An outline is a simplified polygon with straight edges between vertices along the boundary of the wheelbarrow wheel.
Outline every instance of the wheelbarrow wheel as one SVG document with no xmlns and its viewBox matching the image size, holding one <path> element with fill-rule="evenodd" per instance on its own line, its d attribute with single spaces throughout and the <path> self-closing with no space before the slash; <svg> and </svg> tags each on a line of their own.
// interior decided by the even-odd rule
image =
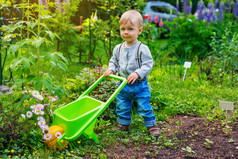
<svg viewBox="0 0 238 159">
<path fill-rule="evenodd" d="M 45 142 L 48 148 L 52 149 L 56 149 L 60 151 L 64 149 L 68 144 L 68 141 L 65 141 L 61 140 L 61 142 L 65 142 L 64 143 L 61 147 L 58 143 L 59 138 L 61 138 L 61 136 L 58 137 L 58 134 L 62 134 L 63 136 L 64 132 L 63 128 L 57 125 L 54 125 L 50 127 L 49 130 L 49 131 L 52 136 L 52 137 L 50 140 L 46 140 Z"/>
</svg>

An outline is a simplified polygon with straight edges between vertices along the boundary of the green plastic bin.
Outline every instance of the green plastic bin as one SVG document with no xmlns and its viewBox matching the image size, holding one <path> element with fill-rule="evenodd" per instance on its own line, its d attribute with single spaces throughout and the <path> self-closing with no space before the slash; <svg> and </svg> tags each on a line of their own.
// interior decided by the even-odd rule
<svg viewBox="0 0 238 159">
<path fill-rule="evenodd" d="M 113 79 L 121 80 L 122 82 L 119 86 L 106 102 L 103 102 L 96 99 L 88 96 L 89 92 L 93 90 L 93 89 L 106 77 L 102 76 L 91 86 L 75 101 L 69 104 L 54 111 L 53 116 L 53 125 L 57 125 L 61 126 L 64 130 L 64 134 L 62 136 L 58 141 L 59 146 L 60 145 L 64 145 L 65 141 L 66 140 L 71 141 L 77 139 L 82 133 L 86 136 L 90 137 L 96 141 L 98 141 L 98 140 L 93 130 L 97 117 L 102 113 L 113 100 L 125 85 L 126 85 L 127 81 L 125 78 L 114 75 L 109 75 L 110 78 L 115 78 Z M 64 142 L 60 143 L 62 139 Z"/>
</svg>

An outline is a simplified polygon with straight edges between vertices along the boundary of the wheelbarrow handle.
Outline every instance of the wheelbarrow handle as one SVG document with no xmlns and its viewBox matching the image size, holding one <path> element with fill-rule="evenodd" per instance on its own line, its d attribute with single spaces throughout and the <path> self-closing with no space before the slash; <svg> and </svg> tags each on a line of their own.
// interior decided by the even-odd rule
<svg viewBox="0 0 238 159">
<path fill-rule="evenodd" d="M 122 82 L 118 88 L 116 90 L 107 101 L 107 102 L 111 100 L 111 98 L 113 98 L 112 101 L 114 98 L 126 84 L 127 82 L 126 78 L 111 74 L 110 73 L 109 77 L 114 79 L 121 80 Z M 79 98 L 80 98 L 90 93 L 103 79 L 104 79 L 106 78 L 102 75 L 99 79 L 90 86 Z"/>
</svg>

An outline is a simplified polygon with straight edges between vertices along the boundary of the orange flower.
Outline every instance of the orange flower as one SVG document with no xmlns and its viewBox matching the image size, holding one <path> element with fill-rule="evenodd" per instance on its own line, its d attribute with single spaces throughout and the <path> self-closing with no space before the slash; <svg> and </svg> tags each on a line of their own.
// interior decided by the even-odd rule
<svg viewBox="0 0 238 159">
<path fill-rule="evenodd" d="M 235 75 L 235 72 L 233 72 L 232 75 Z"/>
</svg>

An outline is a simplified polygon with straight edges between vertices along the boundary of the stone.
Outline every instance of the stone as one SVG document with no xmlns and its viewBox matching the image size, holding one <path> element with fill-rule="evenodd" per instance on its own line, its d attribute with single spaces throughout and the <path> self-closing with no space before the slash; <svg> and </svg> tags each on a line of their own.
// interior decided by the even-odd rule
<svg viewBox="0 0 238 159">
<path fill-rule="evenodd" d="M 4 85 L 0 85 L 0 92 L 5 92 L 10 90 L 10 87 Z"/>
</svg>

